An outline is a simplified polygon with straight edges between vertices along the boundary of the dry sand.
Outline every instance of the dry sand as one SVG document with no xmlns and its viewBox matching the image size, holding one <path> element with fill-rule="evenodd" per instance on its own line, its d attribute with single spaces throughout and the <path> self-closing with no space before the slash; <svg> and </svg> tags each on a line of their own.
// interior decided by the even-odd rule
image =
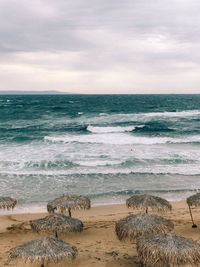
<svg viewBox="0 0 200 267">
<path fill-rule="evenodd" d="M 72 213 L 73 217 L 81 219 L 84 223 L 84 231 L 81 233 L 65 235 L 60 237 L 63 240 L 72 244 L 77 247 L 79 252 L 76 260 L 72 264 L 66 265 L 66 263 L 47 265 L 52 266 L 95 267 L 128 267 L 139 266 L 135 245 L 135 243 L 125 242 L 120 242 L 115 235 L 115 222 L 120 219 L 130 214 L 138 212 L 126 208 L 125 204 L 123 205 L 115 205 L 96 207 L 92 207 L 91 210 L 85 211 L 76 211 Z M 43 217 L 48 214 L 13 214 L 14 215 L 0 216 L 0 266 L 14 266 L 18 267 L 29 266 L 41 266 L 36 264 L 29 265 L 19 261 L 8 262 L 8 252 L 11 248 L 38 237 L 40 236 L 31 230 L 29 224 L 29 220 Z M 186 202 L 182 201 L 180 202 L 172 202 L 173 211 L 161 214 L 161 216 L 171 219 L 175 226 L 174 232 L 180 235 L 192 238 L 195 240 L 200 242 L 200 233 L 199 228 L 191 228 L 191 221 Z M 195 221 L 200 228 L 200 210 L 197 208 L 192 210 Z"/>
</svg>

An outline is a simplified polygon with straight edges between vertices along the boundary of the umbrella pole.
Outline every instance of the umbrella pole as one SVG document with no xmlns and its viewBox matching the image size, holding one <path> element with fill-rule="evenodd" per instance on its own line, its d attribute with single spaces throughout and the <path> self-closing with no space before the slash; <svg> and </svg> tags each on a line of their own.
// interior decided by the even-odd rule
<svg viewBox="0 0 200 267">
<path fill-rule="evenodd" d="M 194 222 L 191 210 L 190 205 L 188 205 L 191 218 L 192 222 L 193 223 L 192 228 L 197 228 L 197 226 Z"/>
<path fill-rule="evenodd" d="M 139 265 L 140 267 L 144 267 L 145 266 L 142 260 L 140 258 Z"/>
<path fill-rule="evenodd" d="M 68 212 L 70 217 L 71 217 L 71 208 L 68 208 Z"/>
</svg>

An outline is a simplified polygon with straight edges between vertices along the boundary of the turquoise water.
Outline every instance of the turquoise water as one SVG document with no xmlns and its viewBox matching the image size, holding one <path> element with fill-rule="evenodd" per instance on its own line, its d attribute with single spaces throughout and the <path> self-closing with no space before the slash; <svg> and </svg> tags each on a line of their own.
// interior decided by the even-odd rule
<svg viewBox="0 0 200 267">
<path fill-rule="evenodd" d="M 152 193 L 173 200 L 183 199 L 200 189 L 200 95 L 88 95 L 10 96 L 0 96 L 0 195 L 13 196 L 19 200 L 19 207 L 31 209 L 45 207 L 46 202 L 65 193 L 83 194 L 91 197 L 93 204 L 120 203 L 133 193 Z"/>
</svg>

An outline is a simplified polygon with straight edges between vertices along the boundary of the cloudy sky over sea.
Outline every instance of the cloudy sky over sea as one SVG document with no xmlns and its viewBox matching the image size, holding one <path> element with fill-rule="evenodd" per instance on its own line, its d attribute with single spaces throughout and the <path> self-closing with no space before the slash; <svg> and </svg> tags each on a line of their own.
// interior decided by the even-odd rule
<svg viewBox="0 0 200 267">
<path fill-rule="evenodd" d="M 78 93 L 200 93 L 200 55 L 199 51 L 200 43 L 200 2 L 196 0 L 111 0 L 80 0 L 68 1 L 38 0 L 33 1 L 19 0 L 0 0 L 0 90 L 57 90 Z"/>
</svg>

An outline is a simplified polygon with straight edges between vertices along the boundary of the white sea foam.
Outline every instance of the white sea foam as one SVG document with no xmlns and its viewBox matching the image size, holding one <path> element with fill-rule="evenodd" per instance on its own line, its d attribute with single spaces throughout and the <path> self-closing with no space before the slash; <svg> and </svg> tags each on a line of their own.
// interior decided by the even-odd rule
<svg viewBox="0 0 200 267">
<path fill-rule="evenodd" d="M 107 133 L 103 134 L 83 135 L 75 135 L 53 136 L 46 136 L 43 140 L 48 141 L 55 143 L 59 142 L 68 143 L 78 142 L 79 143 L 90 143 L 105 144 L 128 145 L 141 144 L 148 145 L 174 143 L 174 144 L 183 143 L 193 143 L 200 142 L 200 136 L 188 136 L 180 138 L 164 137 L 150 137 L 136 136 L 128 134 L 120 133 Z"/>
<path fill-rule="evenodd" d="M 153 119 L 162 118 L 176 119 L 177 118 L 188 118 L 192 117 L 199 118 L 200 116 L 200 110 L 189 110 L 185 111 L 167 112 L 151 112 L 145 113 L 147 112 L 135 113 L 126 113 L 112 114 L 100 113 L 99 116 L 93 117 L 82 116 L 81 121 L 84 120 L 84 123 L 89 124 L 103 124 L 107 123 L 107 124 L 115 122 L 122 122 L 120 123 L 131 122 L 140 121 L 145 122 Z M 74 121 L 80 122 L 80 119 L 80 118 L 75 118 Z"/>
<path fill-rule="evenodd" d="M 147 117 L 183 117 L 183 118 L 187 117 L 200 116 L 200 110 L 187 110 L 189 111 L 184 111 L 168 112 L 159 112 L 145 113 L 141 113 L 141 115 L 145 115 Z"/>
<path fill-rule="evenodd" d="M 128 126 L 120 127 L 122 126 L 110 127 L 103 127 L 93 126 L 89 125 L 87 128 L 87 130 L 93 133 L 108 133 L 123 132 L 130 132 L 134 130 L 135 128 L 135 126 Z"/>
<path fill-rule="evenodd" d="M 180 175 L 200 175 L 199 163 L 193 164 L 168 165 L 164 164 L 165 165 L 139 166 L 134 166 L 127 168 L 123 168 L 119 166 L 114 168 L 108 167 L 110 166 L 105 167 L 105 165 L 96 165 L 91 163 L 91 165 L 87 165 L 78 167 L 74 168 L 75 169 L 59 170 L 55 169 L 51 170 L 35 170 L 21 169 L 15 170 L 13 169 L 8 171 L 6 170 L 1 170 L 0 173 L 2 175 L 33 176 L 50 176 L 54 177 L 54 176 L 79 175 L 118 175 L 139 174 L 152 174 L 159 175 L 163 174 Z M 88 167 L 96 167 L 94 168 L 86 168 Z M 168 180 L 165 181 L 168 183 Z"/>
<path fill-rule="evenodd" d="M 94 167 L 99 166 L 115 165 L 119 165 L 119 164 L 123 163 L 123 161 L 117 160 L 111 160 L 113 161 L 105 160 L 104 161 L 102 160 L 103 161 L 97 160 L 88 161 L 84 160 L 85 161 L 81 160 L 83 161 L 76 161 L 73 163 L 78 164 L 81 166 L 90 166 Z"/>
</svg>

